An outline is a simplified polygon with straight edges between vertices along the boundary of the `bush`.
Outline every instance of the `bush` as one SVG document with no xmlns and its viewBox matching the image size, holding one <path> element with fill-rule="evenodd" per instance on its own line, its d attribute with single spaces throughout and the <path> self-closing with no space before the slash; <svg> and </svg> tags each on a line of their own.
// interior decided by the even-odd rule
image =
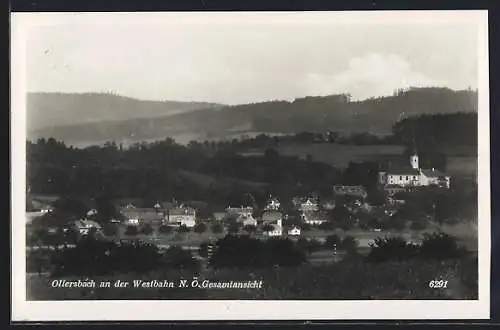
<svg viewBox="0 0 500 330">
<path fill-rule="evenodd" d="M 247 269 L 268 268 L 276 265 L 285 267 L 296 266 L 306 262 L 306 257 L 304 251 L 297 248 L 291 240 L 285 239 L 269 239 L 264 241 L 246 236 L 233 236 L 229 235 L 224 238 L 217 241 L 215 251 L 212 256 L 211 261 L 211 265 L 217 268 L 243 268 Z"/>
<path fill-rule="evenodd" d="M 109 223 L 103 226 L 103 233 L 104 235 L 110 237 L 108 236 L 113 236 L 117 235 L 118 231 L 118 225 Z"/>
<path fill-rule="evenodd" d="M 211 227 L 211 232 L 216 234 L 221 233 L 222 233 L 224 228 L 223 228 L 222 224 L 218 223 L 214 223 Z"/>
<path fill-rule="evenodd" d="M 402 261 L 411 259 L 417 256 L 420 248 L 416 245 L 406 242 L 405 238 L 397 237 L 382 238 L 378 237 L 370 246 L 371 250 L 367 258 L 370 261 L 378 262 L 393 261 Z"/>
<path fill-rule="evenodd" d="M 412 221 L 411 226 L 410 224 L 410 229 L 415 230 L 425 230 L 428 226 L 428 221 L 424 219 L 420 220 Z"/>
<path fill-rule="evenodd" d="M 136 236 L 138 233 L 139 232 L 137 227 L 132 225 L 128 225 L 130 226 L 127 226 L 125 231 L 125 235 L 130 236 Z"/>
<path fill-rule="evenodd" d="M 256 226 L 252 225 L 245 225 L 243 228 L 243 230 L 249 233 L 255 233 L 257 229 Z"/>
<path fill-rule="evenodd" d="M 203 223 L 200 222 L 195 225 L 194 230 L 195 232 L 200 234 L 205 232 L 207 230 L 207 226 Z"/>
<path fill-rule="evenodd" d="M 185 233 L 190 232 L 191 229 L 185 225 L 180 225 L 178 229 L 177 230 L 178 233 Z"/>
<path fill-rule="evenodd" d="M 339 246 L 341 241 L 339 237 L 337 235 L 333 234 L 333 235 L 328 236 L 325 241 L 324 246 L 329 249 L 337 249 Z"/>
<path fill-rule="evenodd" d="M 349 254 L 357 254 L 358 243 L 356 239 L 354 237 L 350 236 L 345 236 L 342 240 L 340 244 L 340 248 L 345 251 Z"/>
<path fill-rule="evenodd" d="M 168 234 L 172 233 L 174 229 L 173 228 L 173 227 L 172 227 L 164 224 L 160 226 L 159 229 L 158 229 L 161 234 Z"/>
<path fill-rule="evenodd" d="M 420 247 L 420 256 L 425 259 L 435 259 L 439 260 L 448 259 L 459 258 L 463 256 L 467 251 L 463 248 L 459 248 L 456 238 L 444 233 L 441 232 L 429 234 L 425 233 L 424 238 Z"/>
<path fill-rule="evenodd" d="M 147 235 L 151 235 L 154 231 L 154 230 L 151 224 L 147 223 L 143 225 L 141 229 L 141 233 Z"/>
</svg>

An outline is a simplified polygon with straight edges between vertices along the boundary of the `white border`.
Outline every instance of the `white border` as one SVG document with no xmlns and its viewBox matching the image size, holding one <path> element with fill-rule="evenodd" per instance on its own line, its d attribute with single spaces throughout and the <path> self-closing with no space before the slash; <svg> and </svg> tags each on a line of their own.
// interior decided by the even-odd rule
<svg viewBox="0 0 500 330">
<path fill-rule="evenodd" d="M 406 320 L 415 319 L 488 319 L 490 315 L 490 172 L 488 31 L 488 11 L 428 11 L 394 12 L 374 12 L 240 13 L 79 13 L 13 13 L 11 17 L 11 74 L 12 188 L 12 321 L 111 321 L 128 320 L 132 321 L 149 320 L 153 321 L 180 320 L 315 320 L 330 319 L 347 320 L 392 319 Z M 469 23 L 478 25 L 479 40 L 478 47 L 479 68 L 478 72 L 479 108 L 478 164 L 479 206 L 478 236 L 479 252 L 479 299 L 475 301 L 419 301 L 415 300 L 361 301 L 166 301 L 67 301 L 33 302 L 26 301 L 25 256 L 25 146 L 26 129 L 25 98 L 25 46 L 27 29 L 34 26 L 57 24 L 62 21 L 77 23 L 90 18 L 97 23 L 114 24 L 127 24 L 131 22 L 145 24 L 297 24 L 329 24 L 333 21 L 337 24 L 389 24 L 394 23 L 427 24 Z"/>
</svg>

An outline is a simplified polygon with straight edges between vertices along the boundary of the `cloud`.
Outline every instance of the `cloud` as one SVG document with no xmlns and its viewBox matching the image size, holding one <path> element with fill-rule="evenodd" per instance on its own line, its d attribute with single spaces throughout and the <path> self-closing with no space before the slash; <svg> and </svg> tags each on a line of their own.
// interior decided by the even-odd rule
<svg viewBox="0 0 500 330">
<path fill-rule="evenodd" d="M 347 92 L 351 94 L 354 99 L 364 99 L 376 96 L 382 96 L 391 95 L 397 88 L 411 87 L 446 86 L 447 82 L 436 79 L 414 70 L 406 59 L 400 56 L 392 54 L 384 54 L 372 53 L 365 56 L 353 58 L 349 60 L 347 69 L 335 75 L 308 74 L 305 81 L 306 94 L 324 95 Z"/>
</svg>

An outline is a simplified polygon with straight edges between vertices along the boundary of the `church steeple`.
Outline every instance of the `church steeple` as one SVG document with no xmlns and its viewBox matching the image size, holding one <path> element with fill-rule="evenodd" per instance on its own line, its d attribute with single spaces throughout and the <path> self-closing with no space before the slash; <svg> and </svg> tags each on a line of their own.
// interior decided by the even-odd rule
<svg viewBox="0 0 500 330">
<path fill-rule="evenodd" d="M 412 127 L 412 149 L 410 159 L 410 163 L 412 168 L 415 169 L 419 169 L 419 160 L 416 146 L 415 139 L 415 135 L 413 127 L 413 124 Z"/>
</svg>

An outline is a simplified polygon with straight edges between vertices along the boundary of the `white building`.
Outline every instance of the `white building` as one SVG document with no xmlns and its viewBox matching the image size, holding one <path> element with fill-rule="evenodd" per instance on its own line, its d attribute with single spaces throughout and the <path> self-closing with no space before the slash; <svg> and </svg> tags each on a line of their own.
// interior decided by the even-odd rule
<svg viewBox="0 0 500 330">
<path fill-rule="evenodd" d="M 93 228 L 97 231 L 101 230 L 101 228 L 100 224 L 94 221 L 86 219 L 82 219 L 80 220 L 74 221 L 73 226 L 74 224 L 74 228 L 78 231 L 80 235 L 88 235 L 91 229 Z"/>
<path fill-rule="evenodd" d="M 318 211 L 319 209 L 319 205 L 317 201 L 313 199 L 309 198 L 307 198 L 304 202 L 300 204 L 299 209 L 299 210 L 304 212 L 307 211 Z"/>
<path fill-rule="evenodd" d="M 278 199 L 274 197 L 270 197 L 270 198 L 267 203 L 264 209 L 267 210 L 272 210 L 276 211 L 279 210 L 281 205 L 279 200 Z"/>
<path fill-rule="evenodd" d="M 310 225 L 320 225 L 328 221 L 326 214 L 324 212 L 316 211 L 306 211 L 308 212 L 303 212 L 301 215 L 302 220 L 306 223 Z"/>
<path fill-rule="evenodd" d="M 250 225 L 253 226 L 257 226 L 257 220 L 251 215 L 247 215 L 249 216 L 240 216 L 237 218 L 237 222 L 241 222 L 243 225 L 244 226 Z"/>
<path fill-rule="evenodd" d="M 183 225 L 190 228 L 194 227 L 196 223 L 196 210 L 190 207 L 186 207 L 182 206 L 168 210 L 165 219 L 168 224 L 180 226 Z"/>
<path fill-rule="evenodd" d="M 392 169 L 385 171 L 379 171 L 379 183 L 385 186 L 390 186 L 413 187 L 435 185 L 445 188 L 450 188 L 450 176 L 447 175 L 436 169 L 423 169 L 419 167 L 419 161 L 418 156 L 415 152 L 410 158 L 410 168 L 398 169 Z"/>
<path fill-rule="evenodd" d="M 226 215 L 246 216 L 251 216 L 253 213 L 253 208 L 249 206 L 231 207 L 230 205 L 227 209 L 226 207 Z"/>
<path fill-rule="evenodd" d="M 266 235 L 271 237 L 274 236 L 281 236 L 282 234 L 282 221 L 283 217 L 281 212 L 275 211 L 267 211 L 263 213 L 262 217 L 262 221 L 264 225 L 268 225 L 272 226 L 273 230 L 265 232 L 263 233 Z"/>
<path fill-rule="evenodd" d="M 293 236 L 299 236 L 301 233 L 301 229 L 299 227 L 295 226 L 293 227 L 292 228 L 288 230 L 288 235 Z"/>
</svg>

